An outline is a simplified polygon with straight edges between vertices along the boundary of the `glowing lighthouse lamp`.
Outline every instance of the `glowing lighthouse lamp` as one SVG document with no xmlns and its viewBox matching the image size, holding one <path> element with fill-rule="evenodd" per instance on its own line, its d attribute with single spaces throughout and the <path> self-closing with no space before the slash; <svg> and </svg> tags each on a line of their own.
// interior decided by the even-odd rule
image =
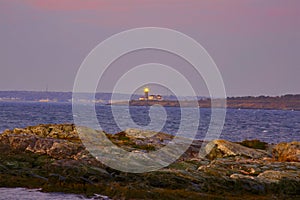
<svg viewBox="0 0 300 200">
<path fill-rule="evenodd" d="M 145 100 L 148 100 L 149 96 L 149 90 L 150 92 L 149 88 L 145 87 L 147 88 L 144 88 L 144 96 Z"/>
</svg>

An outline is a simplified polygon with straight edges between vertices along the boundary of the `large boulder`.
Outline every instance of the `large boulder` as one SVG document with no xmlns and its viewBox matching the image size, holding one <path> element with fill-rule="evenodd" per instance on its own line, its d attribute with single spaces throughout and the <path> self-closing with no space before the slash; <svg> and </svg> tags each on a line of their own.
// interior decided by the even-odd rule
<svg viewBox="0 0 300 200">
<path fill-rule="evenodd" d="M 273 156 L 274 159 L 283 162 L 287 162 L 285 161 L 292 162 L 300 162 L 300 142 L 296 141 L 288 143 L 280 143 L 278 144 L 274 147 L 272 152 Z"/>
<path fill-rule="evenodd" d="M 213 140 L 206 145 L 205 150 L 206 153 L 208 158 L 211 159 L 229 157 L 240 156 L 257 159 L 258 158 L 268 157 L 268 155 L 265 151 L 256 149 L 252 149 L 235 143 L 224 140 Z"/>
</svg>

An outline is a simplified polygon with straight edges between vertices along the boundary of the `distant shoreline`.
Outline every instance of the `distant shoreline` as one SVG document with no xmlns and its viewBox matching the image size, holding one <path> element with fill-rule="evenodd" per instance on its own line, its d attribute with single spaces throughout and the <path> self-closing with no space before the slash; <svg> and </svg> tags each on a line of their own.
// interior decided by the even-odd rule
<svg viewBox="0 0 300 200">
<path fill-rule="evenodd" d="M 230 97 L 226 99 L 226 108 L 237 109 L 262 109 L 283 110 L 287 110 L 300 111 L 300 95 L 286 95 L 281 97 L 267 97 L 263 96 L 259 97 Z M 181 106 L 186 107 L 192 107 L 195 103 L 191 101 L 176 101 L 165 100 L 159 101 L 147 101 L 131 100 L 128 105 L 135 106 L 148 106 L 157 105 L 173 107 L 177 107 Z M 211 102 L 213 101 L 215 107 L 219 108 L 223 108 L 223 100 L 217 99 L 205 99 L 197 101 L 200 108 L 211 108 Z M 125 105 L 129 103 L 125 102 L 119 101 L 121 102 L 116 102 L 111 105 Z"/>
<path fill-rule="evenodd" d="M 265 110 L 274 110 L 295 111 L 300 111 L 300 110 L 299 106 L 295 107 L 290 107 L 287 105 L 279 105 L 278 103 L 278 107 L 277 107 L 273 105 L 269 106 L 270 105 L 263 105 L 264 103 L 260 104 L 260 103 L 253 105 L 254 104 L 249 105 L 245 102 L 238 103 L 236 104 L 232 103 L 228 103 L 228 99 L 226 109 L 244 109 Z M 152 106 L 159 105 L 165 107 L 180 107 L 180 104 L 176 101 L 151 101 L 147 102 L 149 103 L 143 102 L 130 101 L 128 106 Z M 30 101 L 0 101 L 0 103 L 30 103 L 35 104 L 33 103 L 46 104 L 61 104 L 72 105 L 72 102 L 58 102 L 52 101 L 48 102 Z M 95 103 L 95 105 L 110 106 L 112 105 L 117 106 L 127 106 L 129 102 L 122 101 L 111 104 Z M 211 108 L 210 103 L 207 103 L 203 101 L 199 101 L 199 108 Z M 185 101 L 182 106 L 187 108 L 190 107 L 194 107 L 190 105 L 189 106 L 189 101 Z M 216 104 L 215 108 L 225 108 L 221 106 L 217 104 Z M 85 102 L 81 104 L 85 105 Z"/>
<path fill-rule="evenodd" d="M 227 97 L 226 102 L 227 108 L 238 109 L 258 109 L 289 110 L 300 111 L 300 94 L 286 94 L 288 95 L 276 96 L 277 97 L 269 96 L 260 96 L 256 97 L 252 96 L 236 97 Z M 112 93 L 104 93 L 90 94 L 81 94 L 78 103 L 93 103 L 105 105 L 128 105 L 128 101 L 124 100 L 129 98 L 134 99 L 129 102 L 129 105 L 134 106 L 145 106 L 160 105 L 166 107 L 177 107 L 181 106 L 186 107 L 190 107 L 194 105 L 193 101 L 187 100 L 180 100 L 180 105 L 175 96 L 164 96 L 164 100 L 137 100 L 140 96 L 136 94 L 132 95 L 124 94 L 117 94 L 118 100 L 112 103 L 111 100 Z M 72 92 L 42 92 L 20 91 L 0 91 L 0 102 L 28 102 L 51 103 L 72 103 Z M 200 108 L 211 108 L 211 99 L 204 97 L 198 97 L 198 104 Z M 220 99 L 213 99 L 215 107 L 223 108 L 224 107 Z"/>
</svg>

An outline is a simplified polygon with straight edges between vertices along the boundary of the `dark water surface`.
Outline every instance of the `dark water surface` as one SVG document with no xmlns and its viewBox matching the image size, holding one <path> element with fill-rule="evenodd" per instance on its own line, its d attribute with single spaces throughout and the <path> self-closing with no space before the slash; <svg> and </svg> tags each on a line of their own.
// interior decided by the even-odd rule
<svg viewBox="0 0 300 200">
<path fill-rule="evenodd" d="M 273 143 L 295 141 L 300 141 L 300 111 L 266 110 L 242 109 L 227 109 L 227 113 L 224 127 L 220 138 L 232 141 L 241 141 L 247 139 L 258 139 L 269 143 Z M 12 129 L 16 127 L 25 127 L 30 125 L 34 125 L 50 123 L 73 123 L 72 105 L 69 103 L 47 103 L 25 102 L 0 102 L 0 131 L 7 129 Z M 181 119 L 181 115 L 180 108 L 176 107 L 166 107 L 165 111 L 167 115 L 166 121 L 163 127 L 162 131 L 167 133 L 174 134 L 176 133 L 181 122 L 189 127 L 189 118 Z M 116 133 L 121 130 L 116 124 L 112 116 L 110 106 L 96 105 L 97 116 L 103 130 L 109 133 Z M 150 121 L 149 112 L 149 108 L 145 107 L 130 107 L 129 111 L 134 122 L 141 126 L 146 126 Z M 205 136 L 210 120 L 210 109 L 202 108 L 200 110 L 201 118 L 197 138 L 201 139 Z M 123 121 L 126 125 L 127 117 L 117 119 Z"/>
</svg>

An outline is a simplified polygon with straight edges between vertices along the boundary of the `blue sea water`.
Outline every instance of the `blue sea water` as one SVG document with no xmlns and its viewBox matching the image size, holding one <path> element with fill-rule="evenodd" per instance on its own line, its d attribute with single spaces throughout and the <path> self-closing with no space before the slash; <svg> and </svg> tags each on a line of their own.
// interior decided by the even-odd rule
<svg viewBox="0 0 300 200">
<path fill-rule="evenodd" d="M 220 138 L 232 141 L 240 141 L 248 139 L 258 139 L 270 143 L 286 142 L 295 141 L 300 141 L 300 111 L 268 110 L 246 109 L 227 109 L 225 123 Z M 0 102 L 0 132 L 6 129 L 12 129 L 16 127 L 24 127 L 34 125 L 52 123 L 73 123 L 72 105 L 69 103 L 49 103 L 27 102 Z M 181 120 L 181 110 L 177 107 L 164 107 L 167 117 L 164 125 L 161 131 L 171 134 L 176 134 L 181 122 L 188 127 L 191 119 L 187 118 Z M 96 110 L 98 119 L 102 129 L 109 133 L 116 133 L 122 131 L 115 122 L 111 111 L 111 107 L 107 105 L 96 105 L 95 110 Z M 137 125 L 145 126 L 151 122 L 149 115 L 149 107 L 132 106 L 128 109 L 132 119 Z M 198 128 L 197 138 L 202 140 L 207 131 L 210 120 L 211 110 L 206 108 L 200 108 L 200 124 Z M 128 119 L 120 117 L 119 119 L 125 124 Z M 119 110 L 124 110 L 121 106 Z"/>
<path fill-rule="evenodd" d="M 300 141 L 300 111 L 266 110 L 242 109 L 227 109 L 227 113 L 223 130 L 220 138 L 232 141 L 240 141 L 248 139 L 258 139 L 270 143 L 286 142 L 295 141 Z M 48 103 L 26 102 L 0 102 L 0 133 L 6 129 L 12 129 L 16 127 L 24 127 L 34 125 L 52 123 L 74 123 L 71 103 Z M 37 190 L 32 190 L 21 188 L 0 188 L 0 199 L 86 199 L 85 197 L 78 195 L 59 193 L 43 193 Z M 185 123 L 188 128 L 191 120 L 189 116 L 181 120 L 181 110 L 177 107 L 166 107 L 165 112 L 167 116 L 162 131 L 171 134 L 175 134 L 181 123 Z M 110 106 L 100 105 L 96 105 L 95 108 L 99 122 L 103 130 L 109 133 L 116 133 L 122 130 L 117 125 L 112 114 Z M 129 112 L 133 121 L 138 125 L 143 126 L 148 125 L 151 121 L 148 107 L 130 107 Z M 200 139 L 205 136 L 210 121 L 211 109 L 200 108 L 200 123 L 198 130 L 197 138 Z M 126 125 L 127 118 L 122 116 L 117 119 Z M 124 111 L 124 107 L 119 107 L 120 111 Z M 159 118 L 159 115 L 155 117 Z"/>
</svg>

